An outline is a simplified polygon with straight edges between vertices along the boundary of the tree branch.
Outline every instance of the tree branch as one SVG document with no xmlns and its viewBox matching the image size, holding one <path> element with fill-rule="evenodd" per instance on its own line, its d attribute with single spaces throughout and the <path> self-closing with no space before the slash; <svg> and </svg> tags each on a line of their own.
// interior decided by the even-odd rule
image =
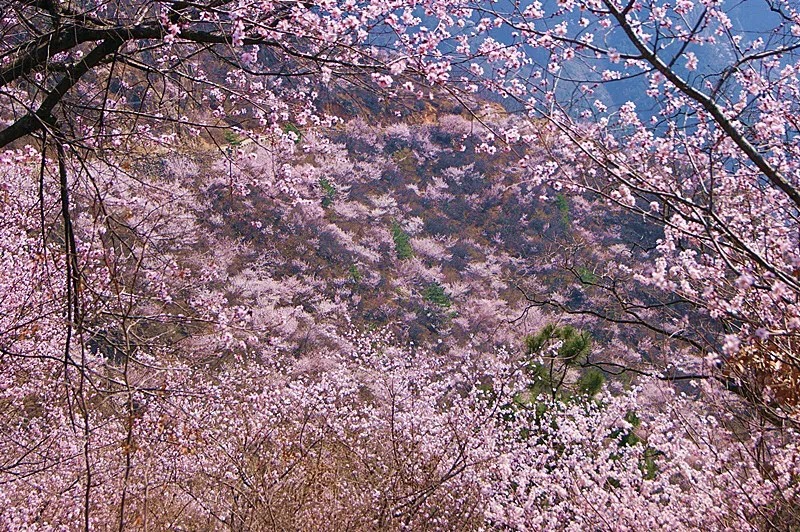
<svg viewBox="0 0 800 532">
<path fill-rule="evenodd" d="M 782 191 L 789 197 L 796 207 L 800 209 L 800 193 L 777 169 L 770 165 L 761 153 L 744 136 L 725 115 L 720 107 L 707 95 L 693 87 L 673 70 L 635 34 L 634 30 L 626 18 L 625 13 L 618 10 L 610 0 L 603 1 L 630 41 L 639 51 L 647 62 L 652 65 L 683 93 L 694 101 L 700 104 L 714 119 L 718 125 L 730 139 L 734 142 L 768 179 L 771 183 Z"/>
<path fill-rule="evenodd" d="M 24 116 L 0 132 L 0 147 L 4 147 L 22 137 L 45 127 L 52 117 L 52 112 L 57 104 L 61 101 L 68 91 L 79 81 L 81 77 L 118 49 L 124 41 L 120 38 L 111 38 L 104 41 L 94 49 L 82 60 L 69 71 L 43 101 L 37 110 Z"/>
</svg>

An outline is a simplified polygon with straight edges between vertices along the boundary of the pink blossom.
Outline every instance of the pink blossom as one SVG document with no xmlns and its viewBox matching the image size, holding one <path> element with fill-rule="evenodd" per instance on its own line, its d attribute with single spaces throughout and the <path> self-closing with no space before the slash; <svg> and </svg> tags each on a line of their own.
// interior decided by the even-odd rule
<svg viewBox="0 0 800 532">
<path fill-rule="evenodd" d="M 696 55 L 692 52 L 687 52 L 689 53 L 684 54 L 686 58 L 686 69 L 690 71 L 696 70 L 698 65 L 698 59 Z"/>
</svg>

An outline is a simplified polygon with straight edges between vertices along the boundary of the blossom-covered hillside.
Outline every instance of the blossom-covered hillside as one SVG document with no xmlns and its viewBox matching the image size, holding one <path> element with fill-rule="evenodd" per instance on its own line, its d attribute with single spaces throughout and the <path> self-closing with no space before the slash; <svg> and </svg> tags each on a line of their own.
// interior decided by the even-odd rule
<svg viewBox="0 0 800 532">
<path fill-rule="evenodd" d="M 750 407 L 683 344 L 638 324 L 613 324 L 587 312 L 612 312 L 599 285 L 614 273 L 607 248 L 642 264 L 659 231 L 624 213 L 605 210 L 595 200 L 566 197 L 552 188 L 525 184 L 518 153 L 481 149 L 493 131 L 516 127 L 493 108 L 479 121 L 469 114 L 438 111 L 369 123 L 357 118 L 325 131 L 287 126 L 285 136 L 247 139 L 230 132 L 223 152 L 197 141 L 180 151 L 134 156 L 122 167 L 94 166 L 94 189 L 75 189 L 77 262 L 88 299 L 81 303 L 82 334 L 67 338 L 58 286 L 47 287 L 47 272 L 63 259 L 57 232 L 38 238 L 37 189 L 25 184 L 37 161 L 23 152 L 7 152 L 4 225 L 17 239 L 4 248 L 4 281 L 16 298 L 6 299 L 3 323 L 4 517 L 7 528 L 71 526 L 88 505 L 90 527 L 214 529 L 381 529 L 590 528 L 603 521 L 612 529 L 638 529 L 646 518 L 652 528 L 761 528 L 791 518 L 795 495 L 795 445 L 790 433 L 778 436 L 752 426 Z M 78 386 L 80 402 L 61 392 L 63 386 Z M 639 292 L 627 296 L 653 302 L 656 295 Z M 531 147 L 528 160 L 542 157 L 542 150 Z"/>
<path fill-rule="evenodd" d="M 492 0 L 191 0 L 0 0 L 0 529 L 7 530 L 794 530 L 800 529 L 800 141 L 800 12 L 792 0 L 560 0 L 556 2 Z"/>
</svg>

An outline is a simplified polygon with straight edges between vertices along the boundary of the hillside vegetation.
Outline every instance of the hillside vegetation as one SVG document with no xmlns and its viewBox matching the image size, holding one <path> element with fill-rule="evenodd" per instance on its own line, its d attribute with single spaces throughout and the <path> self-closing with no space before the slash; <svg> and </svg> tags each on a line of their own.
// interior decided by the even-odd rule
<svg viewBox="0 0 800 532">
<path fill-rule="evenodd" d="M 0 530 L 522 530 L 800 530 L 800 123 L 800 13 L 790 0 L 622 1 L 316 0 L 0 1 Z"/>
</svg>

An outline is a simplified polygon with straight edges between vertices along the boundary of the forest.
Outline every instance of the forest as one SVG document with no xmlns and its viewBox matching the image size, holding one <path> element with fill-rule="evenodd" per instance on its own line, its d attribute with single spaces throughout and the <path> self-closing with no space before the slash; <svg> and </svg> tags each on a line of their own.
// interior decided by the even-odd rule
<svg viewBox="0 0 800 532">
<path fill-rule="evenodd" d="M 363 530 L 788 531 L 800 529 L 800 8 L 787 0 L 0 0 L 0 530 L 359 531 Z"/>
</svg>

